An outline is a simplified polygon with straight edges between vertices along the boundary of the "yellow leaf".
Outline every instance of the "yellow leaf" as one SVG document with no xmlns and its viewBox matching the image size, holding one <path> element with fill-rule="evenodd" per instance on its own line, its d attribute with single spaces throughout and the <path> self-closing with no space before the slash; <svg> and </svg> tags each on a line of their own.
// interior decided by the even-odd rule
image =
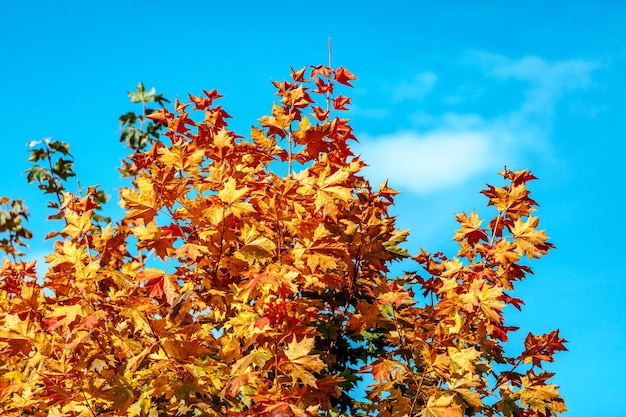
<svg viewBox="0 0 626 417">
<path fill-rule="evenodd" d="M 319 355 L 310 355 L 309 352 L 313 349 L 315 341 L 314 338 L 304 337 L 299 343 L 297 340 L 295 336 L 294 336 L 292 341 L 289 343 L 284 352 L 286 357 L 292 362 L 303 366 L 307 369 L 318 372 L 325 368 L 325 364 L 319 357 Z"/>
<path fill-rule="evenodd" d="M 218 133 L 213 136 L 213 144 L 219 149 L 226 147 L 232 147 L 233 141 L 232 137 L 229 133 L 227 129 L 221 128 Z"/>
<path fill-rule="evenodd" d="M 463 417 L 463 413 L 461 407 L 458 405 L 453 405 L 449 406 L 439 406 L 427 407 L 422 410 L 421 417 Z"/>
<path fill-rule="evenodd" d="M 26 379 L 22 372 L 15 370 L 13 371 L 9 371 L 2 375 L 2 378 L 11 381 L 15 381 L 22 382 L 26 381 Z"/>
<path fill-rule="evenodd" d="M 511 228 L 511 232 L 517 240 L 515 242 L 517 246 L 516 251 L 521 255 L 525 255 L 528 259 L 537 258 L 546 253 L 546 245 L 550 245 L 546 243 L 548 237 L 544 230 L 537 230 L 536 228 L 539 223 L 539 218 L 530 216 L 524 222 L 521 218 L 516 220 L 514 224 Z"/>
<path fill-rule="evenodd" d="M 449 332 L 452 334 L 458 334 L 462 327 L 463 323 L 463 321 L 458 309 L 455 309 L 454 320 L 454 325 L 449 327 Z"/>
<path fill-rule="evenodd" d="M 259 233 L 254 225 L 251 226 L 246 224 L 243 228 L 241 234 L 241 238 L 244 244 L 240 250 L 236 254 L 236 256 L 249 262 L 251 261 L 268 259 L 273 257 L 276 246 L 274 242 Z"/>
<path fill-rule="evenodd" d="M 236 188 L 237 184 L 234 178 L 230 177 L 226 182 L 222 190 L 218 191 L 218 196 L 220 200 L 229 205 L 240 199 L 249 192 L 250 188 L 246 187 L 243 187 L 239 189 Z"/>
<path fill-rule="evenodd" d="M 92 212 L 90 209 L 81 215 L 74 211 L 68 208 L 66 210 L 65 217 L 67 221 L 67 226 L 63 229 L 62 233 L 65 233 L 71 237 L 75 239 L 85 235 L 88 232 L 94 228 L 91 222 Z"/>
<path fill-rule="evenodd" d="M 66 415 L 56 406 L 52 406 L 48 411 L 47 417 L 63 417 Z"/>
<path fill-rule="evenodd" d="M 45 257 L 46 262 L 52 267 L 56 267 L 63 264 L 68 263 L 72 265 L 76 265 L 82 263 L 87 256 L 87 255 L 83 247 L 78 246 L 70 240 L 64 240 L 63 243 L 57 242 L 55 244 L 55 251 Z"/>
<path fill-rule="evenodd" d="M 454 403 L 454 395 L 443 395 L 439 397 L 430 397 L 427 403 L 427 407 L 422 410 L 421 417 L 463 417 L 463 413 L 461 407 Z"/>
<path fill-rule="evenodd" d="M 523 406 L 528 406 L 533 410 L 543 414 L 548 414 L 547 411 L 554 411 L 561 412 L 567 410 L 563 400 L 560 396 L 557 386 L 552 384 L 545 384 L 545 373 L 537 376 L 531 371 L 526 375 L 521 377 L 521 381 L 522 387 L 519 391 L 520 400 Z"/>
<path fill-rule="evenodd" d="M 151 221 L 146 225 L 138 225 L 132 228 L 132 232 L 135 237 L 140 241 L 153 241 L 157 239 L 160 235 L 160 231 L 157 227 L 155 221 Z"/>
<path fill-rule="evenodd" d="M 157 215 L 156 204 L 156 195 L 153 183 L 151 179 L 143 176 L 136 179 L 135 183 L 139 191 L 138 194 L 135 190 L 128 188 L 122 188 L 120 195 L 122 199 L 121 206 L 127 210 L 125 218 L 129 220 L 143 219 L 145 225 Z"/>
<path fill-rule="evenodd" d="M 468 372 L 471 373 L 475 373 L 475 366 L 474 362 L 480 357 L 480 353 L 473 347 L 462 349 L 460 350 L 454 347 L 449 347 L 448 351 L 451 361 L 451 365 L 450 365 L 452 373 L 458 372 L 461 374 Z"/>
<path fill-rule="evenodd" d="M 269 135 L 276 134 L 282 137 L 286 137 L 286 131 L 291 125 L 294 120 L 295 114 L 293 113 L 285 113 L 283 107 L 273 103 L 272 113 L 273 117 L 271 116 L 264 116 L 259 119 L 259 121 L 263 127 L 269 127 Z"/>
<path fill-rule="evenodd" d="M 82 308 L 80 304 L 73 304 L 75 305 L 63 306 L 57 306 L 45 319 L 47 330 L 52 331 L 62 326 L 67 326 L 76 320 L 77 316 L 82 316 Z"/>
<path fill-rule="evenodd" d="M 176 170 L 186 170 L 197 171 L 197 168 L 201 163 L 204 157 L 204 151 L 201 149 L 197 149 L 192 152 L 189 151 L 187 146 L 181 146 L 177 144 L 173 144 L 170 148 L 164 147 L 159 149 L 160 154 L 159 159 L 163 164 Z"/>
<path fill-rule="evenodd" d="M 457 214 L 456 217 L 461 226 L 461 229 L 457 230 L 453 240 L 460 241 L 466 238 L 471 245 L 481 240 L 487 240 L 488 236 L 485 230 L 481 229 L 482 220 L 478 216 L 478 215 L 473 209 L 469 217 L 465 213 Z"/>
<path fill-rule="evenodd" d="M 232 366 L 231 371 L 231 376 L 235 376 L 243 374 L 249 371 L 249 367 L 253 366 L 257 368 L 262 368 L 268 360 L 272 357 L 271 353 L 268 349 L 261 347 L 254 349 L 251 353 L 241 358 Z"/>
<path fill-rule="evenodd" d="M 124 374 L 127 379 L 132 379 L 132 375 L 137 369 L 143 360 L 152 350 L 153 346 L 147 346 L 143 351 L 138 354 L 131 357 L 128 361 L 125 368 Z"/>
</svg>

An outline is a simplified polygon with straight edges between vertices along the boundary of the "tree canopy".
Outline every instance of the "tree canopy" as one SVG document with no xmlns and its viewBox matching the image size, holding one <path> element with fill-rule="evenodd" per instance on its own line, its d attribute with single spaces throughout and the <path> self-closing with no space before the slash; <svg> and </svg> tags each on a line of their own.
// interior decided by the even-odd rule
<svg viewBox="0 0 626 417">
<path fill-rule="evenodd" d="M 246 138 L 228 129 L 229 114 L 218 104 L 220 95 L 215 89 L 173 104 L 141 84 L 129 96 L 142 110 L 121 116 L 122 141 L 131 151 L 119 170 L 131 182 L 118 193 L 125 217 L 115 222 L 104 216 L 105 193 L 95 185 L 71 194 L 64 184 L 75 175 L 69 145 L 48 139 L 32 143 L 27 179 L 52 196 L 50 217 L 60 227 L 46 236 L 55 243 L 43 267 L 24 255 L 31 233 L 24 224 L 29 215 L 22 200 L 0 198 L 0 250 L 6 252 L 0 270 L 0 409 L 4 415 L 63 416 L 395 416 L 454 417 L 477 415 L 515 417 L 552 416 L 567 409 L 544 364 L 565 347 L 558 330 L 542 335 L 527 334 L 521 354 L 507 354 L 509 333 L 518 329 L 505 321 L 504 307 L 522 308 L 523 301 L 514 295 L 515 285 L 532 273 L 529 262 L 554 248 L 541 228 L 527 184 L 536 178 L 527 170 L 501 172 L 503 186 L 488 185 L 482 192 L 494 215 L 483 221 L 476 212 L 457 214 L 456 254 L 418 252 L 412 255 L 403 246 L 409 231 L 398 229 L 389 211 L 398 192 L 384 183 L 374 188 L 360 172 L 365 165 L 349 146 L 356 138 L 346 114 L 351 98 L 339 93 L 357 78 L 343 67 L 317 66 L 291 71 L 291 79 L 275 83 L 277 99 Z M 414 262 L 414 270 L 393 277 L 389 267 L 395 261 Z"/>
</svg>

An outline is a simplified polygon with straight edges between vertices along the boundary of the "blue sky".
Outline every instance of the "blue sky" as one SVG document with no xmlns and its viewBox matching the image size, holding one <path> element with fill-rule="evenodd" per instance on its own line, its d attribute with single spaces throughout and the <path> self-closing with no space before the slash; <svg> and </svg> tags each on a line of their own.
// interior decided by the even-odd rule
<svg viewBox="0 0 626 417">
<path fill-rule="evenodd" d="M 374 182 L 389 178 L 391 186 L 402 191 L 396 209 L 400 227 L 411 229 L 410 249 L 445 250 L 453 255 L 454 213 L 476 209 L 485 214 L 485 199 L 478 193 L 486 183 L 498 183 L 501 168 L 530 169 L 541 179 L 531 184 L 534 198 L 541 204 L 538 215 L 558 249 L 534 264 L 535 276 L 518 287 L 527 305 L 521 314 L 509 312 L 510 322 L 536 334 L 560 327 L 570 350 L 559 355 L 551 368 L 570 409 L 569 417 L 597 415 L 625 416 L 621 379 L 626 372 L 622 354 L 626 340 L 626 260 L 621 247 L 624 184 L 621 171 L 626 153 L 626 2 L 528 1 L 514 5 L 496 2 L 365 1 L 320 2 L 175 2 L 130 0 L 102 2 L 5 1 L 0 4 L 0 114 L 3 119 L 0 194 L 24 199 L 32 212 L 30 227 L 36 231 L 31 254 L 41 256 L 48 246 L 40 241 L 51 226 L 45 223 L 45 201 L 21 174 L 28 167 L 25 143 L 48 137 L 70 143 L 82 186 L 100 183 L 114 198 L 121 183 L 116 170 L 125 151 L 118 142 L 118 116 L 130 109 L 126 93 L 141 81 L 172 98 L 216 87 L 225 96 L 221 103 L 234 118 L 230 126 L 244 136 L 259 117 L 269 112 L 274 98 L 270 81 L 287 78 L 290 68 L 327 62 L 327 38 L 332 37 L 334 66 L 342 65 L 357 75 L 349 116 L 361 142 L 356 148 L 370 165 L 366 173 Z"/>
</svg>

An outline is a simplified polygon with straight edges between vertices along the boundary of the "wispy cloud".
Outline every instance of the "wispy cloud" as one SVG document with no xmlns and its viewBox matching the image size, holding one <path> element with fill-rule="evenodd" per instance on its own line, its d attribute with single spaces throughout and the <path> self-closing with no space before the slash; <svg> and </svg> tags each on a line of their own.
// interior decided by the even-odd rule
<svg viewBox="0 0 626 417">
<path fill-rule="evenodd" d="M 460 61 L 459 71 L 478 70 L 479 76 L 477 89 L 490 91 L 508 88 L 505 84 L 510 81 L 517 82 L 517 102 L 511 103 L 511 98 L 507 98 L 508 110 L 488 117 L 477 113 L 429 113 L 424 111 L 404 116 L 413 122 L 411 128 L 375 135 L 361 134 L 361 143 L 357 150 L 370 166 L 366 174 L 374 181 L 381 182 L 388 178 L 394 187 L 421 193 L 426 193 L 459 185 L 479 175 L 501 169 L 505 164 L 514 168 L 526 163 L 529 159 L 550 158 L 550 138 L 556 102 L 565 94 L 592 87 L 592 72 L 599 66 L 591 61 L 573 60 L 550 62 L 535 56 L 514 59 L 485 52 L 472 52 L 464 55 Z M 421 72 L 410 82 L 399 82 L 391 100 L 422 99 L 433 90 L 440 77 L 431 72 Z"/>
<path fill-rule="evenodd" d="M 435 73 L 428 71 L 416 73 L 412 80 L 408 81 L 404 81 L 394 87 L 393 92 L 393 101 L 414 100 L 423 100 L 433 89 L 438 80 L 438 76 Z"/>
<path fill-rule="evenodd" d="M 555 102 L 564 94 L 573 92 L 580 89 L 588 89 L 592 84 L 592 72 L 599 66 L 597 62 L 577 59 L 553 62 L 549 62 L 535 56 L 529 56 L 516 60 L 510 59 L 506 57 L 485 52 L 474 51 L 466 54 L 464 60 L 467 64 L 476 66 L 482 70 L 485 75 L 501 80 L 516 80 L 526 82 L 525 99 L 519 111 L 528 114 L 547 113 L 552 114 Z"/>
</svg>

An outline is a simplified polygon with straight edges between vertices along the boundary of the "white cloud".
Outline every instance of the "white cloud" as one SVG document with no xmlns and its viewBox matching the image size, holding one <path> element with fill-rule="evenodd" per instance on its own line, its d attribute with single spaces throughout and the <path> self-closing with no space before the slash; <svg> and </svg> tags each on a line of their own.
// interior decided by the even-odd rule
<svg viewBox="0 0 626 417">
<path fill-rule="evenodd" d="M 555 104 L 564 94 L 592 86 L 591 74 L 598 64 L 589 61 L 575 60 L 548 62 L 538 57 L 530 56 L 516 60 L 483 52 L 473 52 L 466 55 L 462 61 L 481 70 L 485 76 L 480 86 L 485 89 L 498 89 L 505 80 L 523 81 L 523 98 L 514 109 L 487 119 L 478 114 L 449 113 L 438 115 L 422 111 L 416 115 L 406 117 L 417 123 L 417 128 L 373 136 L 365 134 L 359 135 L 361 143 L 355 148 L 369 165 L 366 174 L 373 182 L 382 182 L 389 178 L 391 186 L 401 190 L 409 190 L 420 193 L 427 193 L 460 185 L 481 174 L 497 172 L 505 165 L 515 168 L 522 166 L 531 158 L 549 158 L 550 138 Z M 421 73 L 416 75 L 414 84 L 399 83 L 393 100 L 422 97 L 428 94 L 439 78 L 433 73 Z M 420 91 L 418 85 L 424 85 Z"/>
<path fill-rule="evenodd" d="M 435 190 L 459 185 L 474 176 L 485 172 L 501 169 L 505 160 L 510 160 L 514 156 L 507 153 L 507 147 L 502 145 L 511 140 L 507 132 L 495 129 L 458 130 L 447 128 L 425 133 L 407 131 L 373 138 L 365 135 L 358 150 L 369 165 L 365 171 L 366 177 L 379 184 L 389 178 L 392 187 L 402 190 L 408 190 L 420 193 L 427 193 Z"/>
</svg>

